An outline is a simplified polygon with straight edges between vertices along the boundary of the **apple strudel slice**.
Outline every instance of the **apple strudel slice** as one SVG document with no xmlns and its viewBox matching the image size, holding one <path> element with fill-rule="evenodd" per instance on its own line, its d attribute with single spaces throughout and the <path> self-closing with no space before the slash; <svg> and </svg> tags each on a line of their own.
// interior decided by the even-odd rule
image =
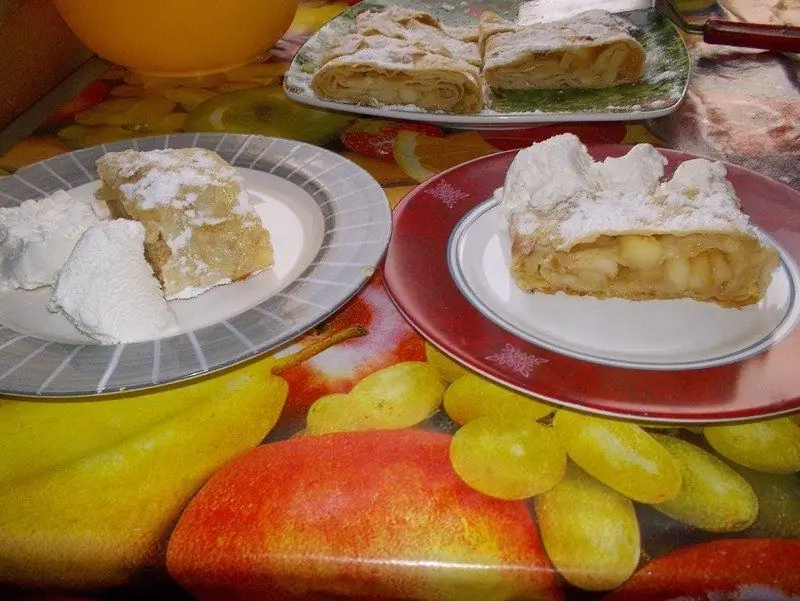
<svg viewBox="0 0 800 601">
<path fill-rule="evenodd" d="M 145 229 L 145 255 L 162 284 L 167 300 L 193 297 L 215 286 L 240 280 L 273 266 L 273 253 L 268 232 L 250 203 L 243 179 L 236 170 L 214 152 L 198 148 L 156 150 L 144 152 L 132 150 L 109 153 L 97 160 L 98 173 L 102 184 L 97 196 L 107 201 L 113 215 L 141 222 Z"/>
<path fill-rule="evenodd" d="M 590 10 L 559 21 L 535 23 L 507 31 L 507 27 L 495 27 L 496 32 L 482 40 L 484 65 L 483 72 L 487 82 L 492 88 L 525 90 L 538 89 L 585 88 L 604 88 L 626 83 L 635 83 L 642 75 L 646 60 L 645 50 L 631 34 L 632 25 L 604 10 Z"/>
<path fill-rule="evenodd" d="M 334 101 L 368 106 L 411 105 L 428 110 L 441 110 L 452 113 L 467 114 L 479 112 L 484 107 L 484 88 L 477 67 L 452 55 L 445 47 L 382 36 L 363 36 L 351 33 L 330 51 L 311 80 L 311 87 L 317 96 Z"/>
<path fill-rule="evenodd" d="M 511 237 L 511 273 L 519 287 L 527 291 L 557 292 L 601 298 L 618 297 L 634 300 L 690 298 L 733 308 L 757 303 L 766 292 L 779 259 L 777 250 L 763 240 L 742 211 L 722 163 L 692 158 L 678 166 L 671 179 L 663 182 L 664 159 L 651 145 L 638 144 L 625 156 L 595 163 L 576 136 L 564 134 L 536 144 L 520 152 L 511 165 L 502 192 L 502 205 Z"/>
</svg>

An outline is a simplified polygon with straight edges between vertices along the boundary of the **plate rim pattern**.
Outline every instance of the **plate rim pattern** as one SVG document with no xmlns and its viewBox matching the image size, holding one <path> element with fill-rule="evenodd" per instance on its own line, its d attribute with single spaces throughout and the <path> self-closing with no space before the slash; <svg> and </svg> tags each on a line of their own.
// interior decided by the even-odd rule
<svg viewBox="0 0 800 601">
<path fill-rule="evenodd" d="M 384 285 L 399 311 L 425 339 L 460 364 L 504 386 L 555 405 L 592 414 L 639 422 L 693 425 L 749 421 L 788 414 L 800 410 L 800 378 L 794 359 L 800 351 L 800 327 L 796 327 L 771 349 L 744 360 L 715 367 L 669 371 L 639 370 L 584 362 L 522 340 L 488 319 L 463 296 L 450 275 L 447 257 L 451 233 L 467 212 L 493 195 L 518 150 L 508 150 L 460 164 L 426 181 L 404 198 L 394 210 L 394 233 L 381 268 Z M 787 224 L 800 223 L 800 191 L 749 169 L 723 162 L 747 211 L 759 227 L 776 239 L 797 265 L 800 261 L 800 235 L 800 225 L 785 231 Z M 629 144 L 590 144 L 587 149 L 596 159 L 622 155 L 633 146 Z M 698 157 L 694 154 L 663 148 L 657 148 L 671 164 Z M 453 188 L 458 192 L 442 195 L 440 190 Z"/>
</svg>

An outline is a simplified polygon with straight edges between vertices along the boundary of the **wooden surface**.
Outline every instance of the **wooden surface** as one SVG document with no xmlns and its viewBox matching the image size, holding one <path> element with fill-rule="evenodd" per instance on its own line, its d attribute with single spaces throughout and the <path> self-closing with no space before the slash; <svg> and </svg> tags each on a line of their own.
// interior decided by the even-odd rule
<svg viewBox="0 0 800 601">
<path fill-rule="evenodd" d="M 0 128 L 6 127 L 10 122 L 87 60 L 91 55 L 75 37 L 60 17 L 50 0 L 0 0 Z"/>
</svg>

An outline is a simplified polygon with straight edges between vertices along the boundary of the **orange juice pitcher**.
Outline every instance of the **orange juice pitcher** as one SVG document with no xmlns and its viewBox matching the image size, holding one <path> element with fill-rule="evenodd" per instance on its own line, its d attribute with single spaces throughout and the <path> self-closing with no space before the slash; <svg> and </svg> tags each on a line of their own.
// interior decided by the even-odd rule
<svg viewBox="0 0 800 601">
<path fill-rule="evenodd" d="M 76 36 L 91 50 L 106 59 L 146 75 L 165 76 L 193 76 L 224 71 L 250 62 L 268 50 L 289 29 L 300 0 L 54 0 L 55 5 Z"/>
</svg>

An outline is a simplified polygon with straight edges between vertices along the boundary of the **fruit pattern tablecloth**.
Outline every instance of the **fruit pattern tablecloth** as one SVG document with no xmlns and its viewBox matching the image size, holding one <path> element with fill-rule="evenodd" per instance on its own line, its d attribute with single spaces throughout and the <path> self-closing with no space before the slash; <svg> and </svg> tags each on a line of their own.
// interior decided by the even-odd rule
<svg viewBox="0 0 800 601">
<path fill-rule="evenodd" d="M 800 416 L 744 424 L 701 428 L 644 427 L 567 412 L 524 398 L 462 369 L 427 344 L 398 314 L 376 276 L 351 303 L 311 334 L 275 355 L 207 380 L 117 400 L 68 403 L 0 401 L 0 599 L 406 599 L 500 601 L 531 599 L 798 599 L 800 585 Z M 113 66 L 0 159 L 4 173 L 61 152 L 130 137 L 181 131 L 247 132 L 291 138 L 325 146 L 360 164 L 382 184 L 393 206 L 420 181 L 458 163 L 570 130 L 586 142 L 648 142 L 739 163 L 800 188 L 800 95 L 798 61 L 770 53 L 711 47 L 689 38 L 695 68 L 687 101 L 676 114 L 648 123 L 546 125 L 503 132 L 448 131 L 434 126 L 328 114 L 286 100 L 280 80 L 294 52 L 308 35 L 347 7 L 347 2 L 305 1 L 285 38 L 260 62 L 222 74 L 190 79 L 150 79 Z M 695 19 L 713 16 L 768 22 L 798 22 L 798 3 L 784 0 L 690 0 L 679 3 Z M 356 325 L 367 334 L 339 343 L 300 363 L 290 359 L 305 347 L 324 348 L 329 337 Z"/>
</svg>

